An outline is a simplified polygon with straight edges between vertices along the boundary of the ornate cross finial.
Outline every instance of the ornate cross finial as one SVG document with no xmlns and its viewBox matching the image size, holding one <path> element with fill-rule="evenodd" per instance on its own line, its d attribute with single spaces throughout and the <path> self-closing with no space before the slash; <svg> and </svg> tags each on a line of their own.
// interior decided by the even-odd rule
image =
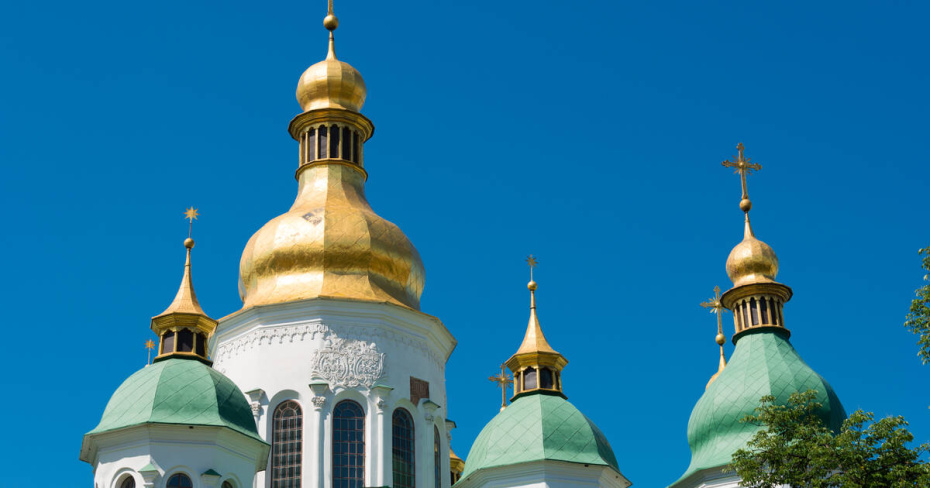
<svg viewBox="0 0 930 488">
<path fill-rule="evenodd" d="M 498 385 L 502 390 L 502 398 L 501 411 L 507 407 L 506 399 L 507 387 L 513 384 L 513 380 L 510 376 L 505 370 L 505 365 L 501 363 L 501 370 L 500 374 L 496 376 L 492 376 L 488 378 L 491 381 L 498 384 Z"/>
<path fill-rule="evenodd" d="M 733 156 L 733 160 L 726 160 L 722 162 L 722 166 L 736 168 L 735 173 L 739 174 L 741 178 L 742 194 L 742 198 L 740 203 L 740 207 L 747 215 L 751 207 L 751 203 L 748 196 L 748 190 L 747 186 L 746 175 L 750 173 L 754 170 L 761 170 L 762 166 L 757 163 L 751 163 L 751 158 L 744 158 L 744 146 L 741 142 L 737 144 L 738 156 Z"/>
<path fill-rule="evenodd" d="M 720 286 L 715 286 L 714 290 L 715 296 L 700 304 L 703 308 L 708 308 L 711 313 L 716 313 L 718 325 L 718 344 L 722 345 L 725 341 L 725 337 L 723 337 L 722 322 L 722 313 L 729 311 L 722 305 L 720 294 Z"/>
<path fill-rule="evenodd" d="M 189 238 L 191 238 L 192 230 L 192 224 L 193 220 L 197 220 L 199 215 L 196 208 L 191 207 L 187 209 L 184 213 L 186 217 L 185 218 L 189 220 Z"/>
<path fill-rule="evenodd" d="M 716 285 L 714 289 L 715 295 L 706 301 L 701 303 L 702 307 L 710 309 L 710 313 L 716 313 L 717 317 L 718 332 L 715 339 L 720 349 L 720 358 L 718 372 L 711 378 L 710 382 L 713 382 L 719 374 L 725 368 L 726 364 L 724 349 L 724 344 L 726 340 L 722 328 L 722 314 L 729 310 L 721 303 L 720 291 L 720 287 Z"/>
<path fill-rule="evenodd" d="M 148 339 L 145 343 L 145 347 L 148 351 L 148 357 L 147 364 L 151 364 L 151 351 L 155 348 L 155 344 L 153 340 L 152 339 Z"/>
</svg>

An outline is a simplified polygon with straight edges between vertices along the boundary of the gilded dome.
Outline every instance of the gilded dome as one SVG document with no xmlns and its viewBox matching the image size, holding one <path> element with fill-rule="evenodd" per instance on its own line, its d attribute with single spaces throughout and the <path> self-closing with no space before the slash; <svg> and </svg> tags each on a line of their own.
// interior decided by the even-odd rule
<svg viewBox="0 0 930 488">
<path fill-rule="evenodd" d="M 765 243 L 755 238 L 749 223 L 747 219 L 744 238 L 730 253 L 726 263 L 726 271 L 734 286 L 738 286 L 755 283 L 774 282 L 778 272 L 778 259 L 773 249 Z"/>
<path fill-rule="evenodd" d="M 335 55 L 332 34 L 330 34 L 329 50 L 326 59 L 311 66 L 300 76 L 295 96 L 304 111 L 328 108 L 344 109 L 359 112 L 364 104 L 367 92 L 364 81 L 360 73 L 352 66 L 337 59 Z"/>
<path fill-rule="evenodd" d="M 240 264 L 240 292 L 245 308 L 317 297 L 344 298 L 391 303 L 417 310 L 425 279 L 423 264 L 415 247 L 397 226 L 376 214 L 371 208 L 364 195 L 364 175 L 361 169 L 342 164 L 324 164 L 308 166 L 300 172 L 298 197 L 288 212 L 273 219 L 252 236 L 243 252 Z"/>
</svg>

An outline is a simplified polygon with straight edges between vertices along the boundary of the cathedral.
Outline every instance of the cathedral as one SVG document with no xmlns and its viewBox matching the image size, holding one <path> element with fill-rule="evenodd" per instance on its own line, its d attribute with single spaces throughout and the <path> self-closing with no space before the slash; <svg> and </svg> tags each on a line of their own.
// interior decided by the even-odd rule
<svg viewBox="0 0 930 488">
<path fill-rule="evenodd" d="M 440 319 L 419 310 L 425 276 L 420 254 L 401 229 L 377 214 L 366 200 L 365 143 L 373 136 L 374 124 L 362 112 L 367 90 L 360 72 L 336 56 L 334 33 L 339 24 L 331 3 L 323 25 L 329 32 L 327 56 L 300 75 L 295 95 L 302 111 L 290 121 L 289 132 L 298 145 L 297 196 L 289 211 L 268 221 L 246 244 L 239 266 L 241 309 L 219 320 L 205 315 L 195 294 L 192 268 L 193 238 L 184 240 L 186 257 L 179 291 L 165 310 L 151 319 L 151 330 L 160 338 L 153 362 L 128 377 L 112 395 L 98 424 L 84 435 L 79 458 L 94 467 L 94 488 L 356 488 L 631 487 L 606 435 L 563 393 L 562 372 L 569 362 L 545 337 L 536 306 L 536 281 L 528 282 L 529 317 L 524 337 L 497 379 L 505 393 L 500 413 L 487 423 L 463 459 L 449 448 L 454 423 L 447 415 L 445 368 L 457 341 Z M 718 314 L 719 366 L 681 431 L 691 447 L 691 465 L 669 468 L 670 488 L 737 487 L 740 479 L 725 469 L 735 451 L 745 446 L 758 427 L 740 422 L 768 394 L 783 402 L 795 391 L 817 390 L 823 423 L 837 430 L 847 414 L 830 385 L 804 362 L 789 340 L 791 287 L 776 281 L 779 262 L 772 248 L 757 238 L 748 216 L 752 207 L 745 176 L 761 167 L 747 158 L 740 143 L 737 157 L 723 163 L 741 175 L 744 237 L 730 253 L 725 266 L 733 287 L 703 304 Z M 733 312 L 735 348 L 728 360 L 724 353 L 723 311 Z M 191 224 L 198 214 L 192 207 L 187 214 Z"/>
</svg>

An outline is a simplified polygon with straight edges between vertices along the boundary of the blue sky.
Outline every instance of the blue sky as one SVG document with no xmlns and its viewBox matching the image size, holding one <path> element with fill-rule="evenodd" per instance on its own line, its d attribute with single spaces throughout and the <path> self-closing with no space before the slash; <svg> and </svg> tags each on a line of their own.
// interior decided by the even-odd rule
<svg viewBox="0 0 930 488">
<path fill-rule="evenodd" d="M 337 2 L 337 54 L 361 71 L 370 90 L 364 112 L 378 128 L 366 148 L 369 199 L 377 213 L 398 224 L 417 245 L 428 272 L 422 311 L 440 317 L 460 342 L 448 364 L 449 413 L 458 423 L 452 447 L 464 457 L 479 430 L 498 410 L 499 392 L 487 379 L 519 346 L 528 316 L 526 254 L 538 256 L 539 316 L 548 339 L 570 362 L 563 375 L 566 393 L 609 437 L 624 473 L 639 487 L 663 487 L 683 473 L 690 459 L 685 434 L 690 411 L 717 365 L 715 319 L 699 306 L 716 285 L 729 289 L 723 263 L 742 233 L 738 178 L 719 165 L 741 140 L 764 170 L 750 177 L 755 234 L 774 248 L 781 261 L 780 279 L 796 293 L 783 312 L 795 346 L 806 361 L 832 384 L 847 408 L 905 415 L 918 440 L 930 441 L 929 372 L 917 359 L 915 338 L 901 327 L 914 290 L 923 283 L 917 250 L 930 244 L 927 222 L 928 154 L 928 6 L 921 2 L 452 2 Z M 300 72 L 326 54 L 325 1 L 309 2 L 21 2 L 5 5 L 0 20 L 0 162 L 0 204 L 7 224 L 0 238 L 6 280 L 3 290 L 5 350 L 0 359 L 7 414 L 4 486 L 30 486 L 52 466 L 56 487 L 89 486 L 92 468 L 77 459 L 82 434 L 95 426 L 111 392 L 146 360 L 149 319 L 172 300 L 183 268 L 184 207 L 200 208 L 193 276 L 201 303 L 214 318 L 240 308 L 236 285 L 239 256 L 250 235 L 294 201 L 297 147 L 285 130 L 299 109 L 293 94 Z"/>
</svg>

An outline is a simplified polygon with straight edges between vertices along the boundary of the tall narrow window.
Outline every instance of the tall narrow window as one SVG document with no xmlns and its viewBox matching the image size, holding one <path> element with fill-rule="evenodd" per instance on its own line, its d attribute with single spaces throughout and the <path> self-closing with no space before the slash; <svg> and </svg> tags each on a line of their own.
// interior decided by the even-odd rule
<svg viewBox="0 0 930 488">
<path fill-rule="evenodd" d="M 771 324 L 772 320 L 769 318 L 768 311 L 768 300 L 764 297 L 760 299 L 760 304 L 761 324 Z"/>
<path fill-rule="evenodd" d="M 162 337 L 162 354 L 174 352 L 175 334 L 173 331 L 167 331 Z"/>
<path fill-rule="evenodd" d="M 352 136 L 352 161 L 356 163 L 360 162 L 359 153 L 359 136 L 358 132 L 353 131 Z"/>
<path fill-rule="evenodd" d="M 413 419 L 405 409 L 399 408 L 394 411 L 392 418 L 393 431 L 392 436 L 393 482 L 393 488 L 413 488 L 415 484 L 415 435 Z"/>
<path fill-rule="evenodd" d="M 537 370 L 529 366 L 523 373 L 524 377 L 524 389 L 528 390 L 537 388 Z"/>
<path fill-rule="evenodd" d="M 751 298 L 749 302 L 750 306 L 750 310 L 751 320 L 752 325 L 755 326 L 759 324 L 759 319 L 757 306 L 757 302 L 755 298 Z"/>
<path fill-rule="evenodd" d="M 329 158 L 339 158 L 340 134 L 340 130 L 338 126 L 332 125 L 330 131 L 330 135 Z"/>
<path fill-rule="evenodd" d="M 750 325 L 748 318 L 747 310 L 748 306 L 748 303 L 744 301 L 741 305 L 741 311 L 742 315 L 743 325 L 744 328 L 748 328 Z"/>
<path fill-rule="evenodd" d="M 350 400 L 345 400 L 338 403 L 333 410 L 332 473 L 333 488 L 364 488 L 365 449 L 365 412 L 359 404 Z"/>
<path fill-rule="evenodd" d="M 777 300 L 773 299 L 771 301 L 771 310 L 773 322 L 774 325 L 779 325 L 780 321 L 778 317 L 778 304 Z"/>
<path fill-rule="evenodd" d="M 541 388 L 549 389 L 553 389 L 553 380 L 552 371 L 547 368 L 541 368 L 539 371 L 539 380 Z"/>
<path fill-rule="evenodd" d="M 741 314 L 739 312 L 739 308 L 737 304 L 737 307 L 733 310 L 736 323 L 737 331 L 738 331 L 742 330 L 743 326 L 741 318 Z"/>
<path fill-rule="evenodd" d="M 350 129 L 347 127 L 342 127 L 342 149 L 341 158 L 350 162 L 351 158 L 350 150 L 351 152 L 351 142 Z"/>
<path fill-rule="evenodd" d="M 434 488 L 441 488 L 442 472 L 442 458 L 440 454 L 441 450 L 440 435 L 438 428 L 434 424 Z"/>
<path fill-rule="evenodd" d="M 308 132 L 307 142 L 306 149 L 306 161 L 308 162 L 312 161 L 316 159 L 316 150 L 317 146 L 316 137 L 316 129 L 312 128 Z"/>
<path fill-rule="evenodd" d="M 201 332 L 196 335 L 196 353 L 201 356 L 206 356 L 205 347 L 206 349 L 206 337 Z"/>
<path fill-rule="evenodd" d="M 177 350 L 179 352 L 193 352 L 194 343 L 194 334 L 190 329 L 184 328 L 179 330 L 177 334 L 178 341 Z"/>
<path fill-rule="evenodd" d="M 171 476 L 168 480 L 166 484 L 166 488 L 192 488 L 192 484 L 191 479 L 187 475 L 182 473 L 178 473 Z"/>
<path fill-rule="evenodd" d="M 317 159 L 323 159 L 327 158 L 328 140 L 328 128 L 325 126 L 320 126 L 318 132 L 318 142 L 319 140 L 317 155 L 318 153 Z"/>
<path fill-rule="evenodd" d="M 777 315 L 777 319 L 779 323 L 782 327 L 784 327 L 783 310 L 782 306 L 780 303 L 776 302 L 777 304 L 776 309 Z"/>
<path fill-rule="evenodd" d="M 301 484 L 302 452 L 302 412 L 298 403 L 292 400 L 288 400 L 279 405 L 275 410 L 273 417 L 271 488 L 300 488 Z"/>
</svg>

